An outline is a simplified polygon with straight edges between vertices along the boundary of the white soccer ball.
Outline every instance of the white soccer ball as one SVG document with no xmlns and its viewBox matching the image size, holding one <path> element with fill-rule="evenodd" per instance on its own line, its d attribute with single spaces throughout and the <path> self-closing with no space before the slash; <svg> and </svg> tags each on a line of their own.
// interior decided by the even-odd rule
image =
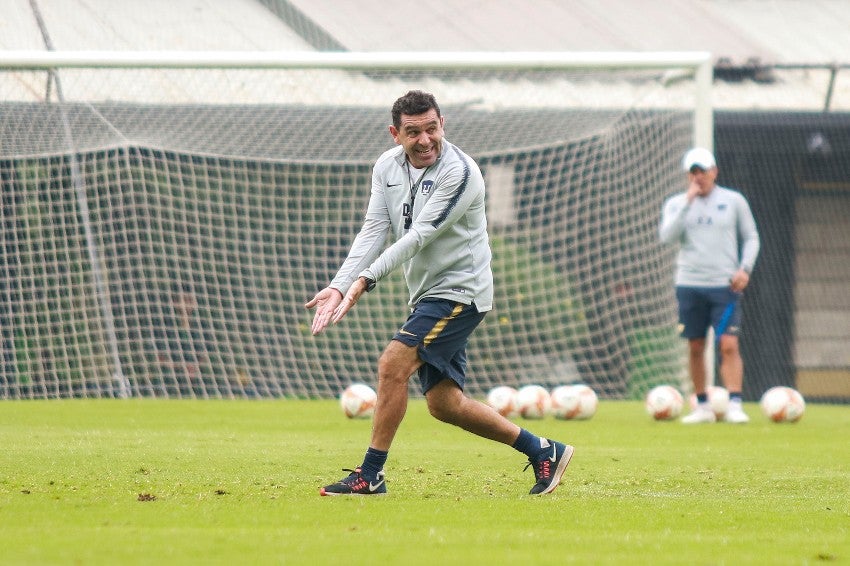
<svg viewBox="0 0 850 566">
<path fill-rule="evenodd" d="M 517 395 L 517 406 L 520 416 L 526 419 L 542 419 L 550 412 L 551 406 L 551 400 L 549 392 L 541 386 L 537 385 L 529 385 L 519 388 Z"/>
<path fill-rule="evenodd" d="M 349 418 L 370 418 L 374 413 L 377 397 L 376 392 L 368 385 L 361 383 L 354 383 L 345 388 L 340 395 L 340 405 L 345 415 Z"/>
<path fill-rule="evenodd" d="M 677 418 L 681 413 L 684 402 L 683 396 L 676 388 L 670 385 L 660 385 L 651 389 L 646 396 L 645 401 L 646 412 L 656 420 L 672 420 Z"/>
<path fill-rule="evenodd" d="M 510 418 L 517 416 L 518 414 L 517 398 L 518 392 L 515 388 L 508 386 L 497 386 L 489 391 L 487 398 L 487 404 L 498 412 L 503 416 Z"/>
<path fill-rule="evenodd" d="M 729 402 L 729 394 L 728 390 L 720 386 L 708 386 L 707 391 L 709 404 L 718 421 L 722 420 L 728 410 Z M 689 405 L 692 410 L 696 409 L 698 403 L 696 394 L 691 394 L 689 398 Z"/>
<path fill-rule="evenodd" d="M 784 386 L 777 386 L 769 389 L 763 394 L 760 401 L 760 405 L 763 412 L 769 419 L 775 422 L 796 422 L 801 419 L 805 410 L 805 402 L 803 396 L 796 390 L 790 387 Z"/>
<path fill-rule="evenodd" d="M 555 418 L 568 420 L 569 419 L 586 420 L 594 416 L 598 406 L 598 398 L 594 390 L 589 386 L 582 384 L 575 384 L 573 385 L 565 385 L 554 388 L 551 393 L 551 411 Z"/>
</svg>

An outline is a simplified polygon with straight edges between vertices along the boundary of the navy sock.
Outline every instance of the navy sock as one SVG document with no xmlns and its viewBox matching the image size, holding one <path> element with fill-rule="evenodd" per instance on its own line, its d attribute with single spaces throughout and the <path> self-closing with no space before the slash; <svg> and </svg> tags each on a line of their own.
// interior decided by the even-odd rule
<svg viewBox="0 0 850 566">
<path fill-rule="evenodd" d="M 701 393 L 696 395 L 698 403 L 704 403 L 708 402 L 708 394 L 706 393 Z"/>
<path fill-rule="evenodd" d="M 361 473 L 363 477 L 370 481 L 377 479 L 377 475 L 383 468 L 388 456 L 388 452 L 375 449 L 371 447 L 367 450 L 362 466 L 361 464 Z"/>
<path fill-rule="evenodd" d="M 730 390 L 729 395 L 730 401 L 742 401 L 742 392 L 738 391 L 733 392 L 731 391 Z"/>
<path fill-rule="evenodd" d="M 525 429 L 521 429 L 519 436 L 512 445 L 513 448 L 521 452 L 530 458 L 536 458 L 542 452 L 548 450 L 551 445 L 548 441 L 531 433 Z"/>
</svg>

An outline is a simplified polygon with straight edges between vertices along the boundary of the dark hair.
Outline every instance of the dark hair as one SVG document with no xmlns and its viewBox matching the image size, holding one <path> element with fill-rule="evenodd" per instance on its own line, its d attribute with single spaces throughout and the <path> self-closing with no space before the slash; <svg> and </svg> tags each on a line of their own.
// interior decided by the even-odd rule
<svg viewBox="0 0 850 566">
<path fill-rule="evenodd" d="M 393 125 L 397 128 L 401 128 L 401 115 L 417 115 L 422 114 L 434 108 L 439 118 L 441 115 L 440 110 L 435 98 L 432 94 L 417 90 L 411 90 L 397 100 L 393 105 L 391 112 Z"/>
</svg>

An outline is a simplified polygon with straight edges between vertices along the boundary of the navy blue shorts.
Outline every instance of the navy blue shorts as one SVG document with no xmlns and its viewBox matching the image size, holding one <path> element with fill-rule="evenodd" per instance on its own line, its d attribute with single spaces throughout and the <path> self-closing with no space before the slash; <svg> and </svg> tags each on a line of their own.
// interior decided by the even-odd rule
<svg viewBox="0 0 850 566">
<path fill-rule="evenodd" d="M 700 287 L 676 286 L 676 295 L 679 306 L 679 328 L 681 337 L 689 339 L 706 337 L 709 327 L 713 327 L 717 338 L 724 334 L 736 336 L 740 334 L 741 315 L 739 302 L 740 294 L 733 291 L 728 287 Z"/>
<path fill-rule="evenodd" d="M 420 359 L 424 362 L 418 371 L 421 388 L 423 394 L 444 379 L 451 379 L 457 383 L 460 388 L 464 388 L 466 365 L 466 349 L 470 335 L 484 318 L 485 313 L 479 313 L 474 304 L 468 305 L 443 299 L 424 299 L 417 303 L 402 328 L 392 338 L 408 346 L 416 346 Z"/>
</svg>

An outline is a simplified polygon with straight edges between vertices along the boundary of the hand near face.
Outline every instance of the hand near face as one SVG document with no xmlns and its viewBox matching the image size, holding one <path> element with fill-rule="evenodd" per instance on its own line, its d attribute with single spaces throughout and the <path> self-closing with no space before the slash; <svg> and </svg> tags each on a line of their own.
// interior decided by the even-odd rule
<svg viewBox="0 0 850 566">
<path fill-rule="evenodd" d="M 689 203 L 693 202 L 695 198 L 701 195 L 702 190 L 699 184 L 693 179 L 689 184 L 688 188 L 686 192 L 686 198 Z"/>
<path fill-rule="evenodd" d="M 689 204 L 697 197 L 705 197 L 710 193 L 714 186 L 718 171 L 716 166 L 705 170 L 695 167 L 688 173 L 688 179 L 689 183 L 686 195 Z"/>
</svg>

